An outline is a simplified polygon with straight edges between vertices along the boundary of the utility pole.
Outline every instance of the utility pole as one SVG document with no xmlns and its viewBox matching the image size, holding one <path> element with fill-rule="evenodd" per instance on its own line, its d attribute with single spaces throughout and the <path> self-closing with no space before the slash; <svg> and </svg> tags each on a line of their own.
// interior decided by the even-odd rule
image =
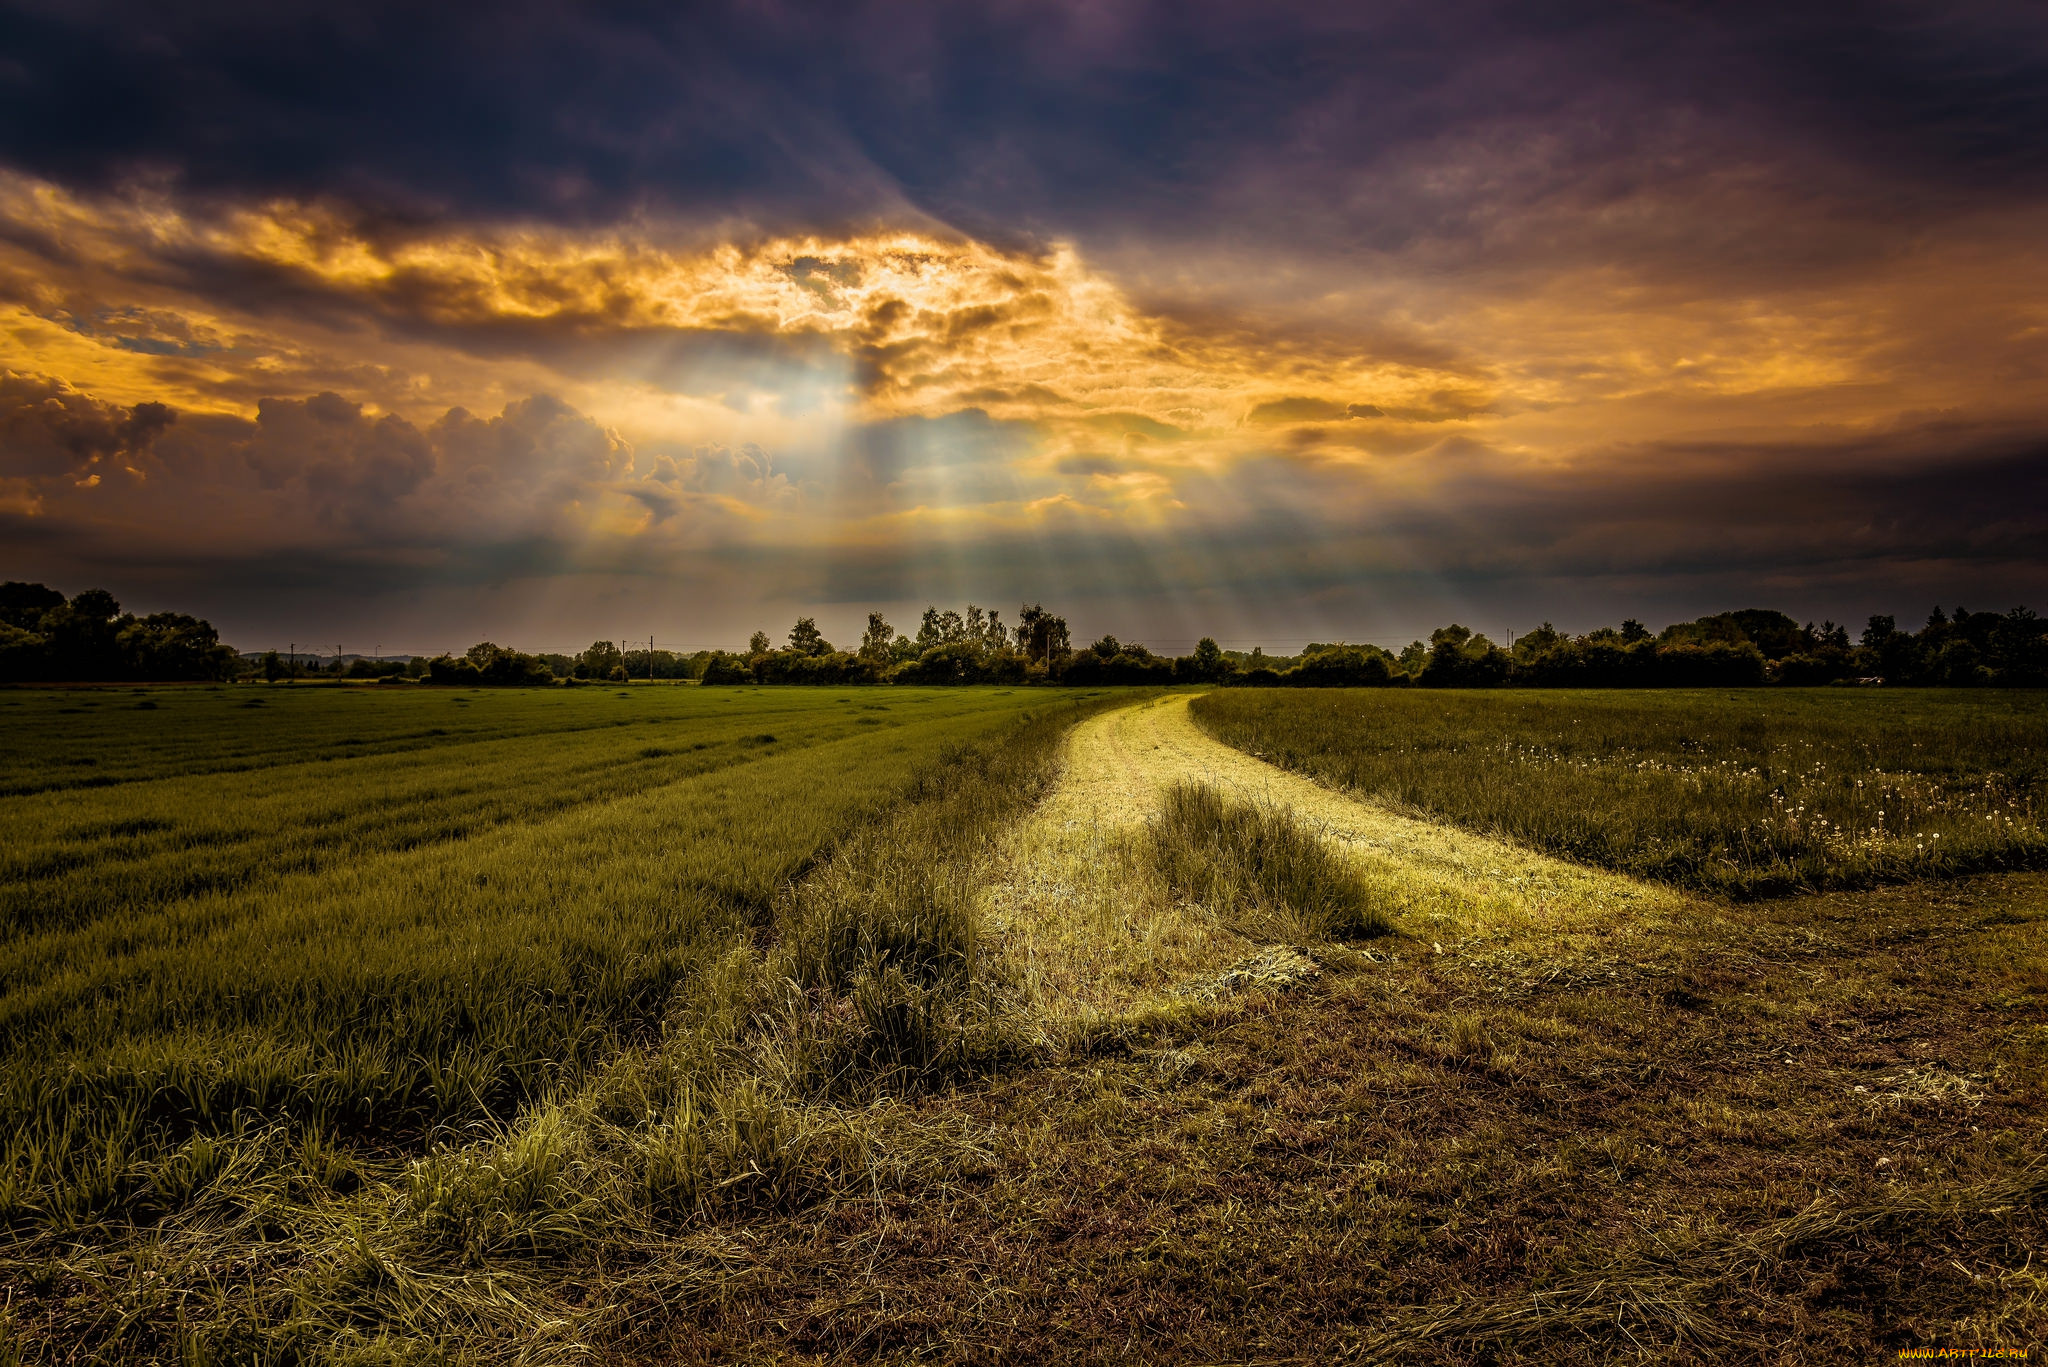
<svg viewBox="0 0 2048 1367">
<path fill-rule="evenodd" d="M 288 648 L 287 667 L 286 676 L 289 684 L 295 677 L 295 641 L 289 643 Z"/>
<path fill-rule="evenodd" d="M 650 683 L 654 681 L 655 676 L 654 671 L 655 666 L 654 659 L 654 638 L 650 634 L 648 651 L 649 657 L 649 677 Z"/>
</svg>

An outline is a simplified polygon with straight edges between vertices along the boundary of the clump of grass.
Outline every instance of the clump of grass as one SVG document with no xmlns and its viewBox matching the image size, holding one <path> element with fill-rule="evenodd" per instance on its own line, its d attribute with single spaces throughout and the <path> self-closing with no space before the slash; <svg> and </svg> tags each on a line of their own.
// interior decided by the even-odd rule
<svg viewBox="0 0 2048 1367">
<path fill-rule="evenodd" d="M 1484 1069 L 1495 1063 L 1499 1053 L 1499 1047 L 1490 1028 L 1482 1018 L 1466 1014 L 1453 1014 L 1447 1024 L 1447 1042 L 1445 1052 L 1447 1059 Z"/>
<path fill-rule="evenodd" d="M 1254 932 L 1294 932 L 1298 938 L 1361 938 L 1385 934 L 1393 928 L 1387 914 L 1329 844 L 1282 807 L 1231 800 L 1205 784 L 1179 784 L 1169 790 L 1152 828 L 1153 851 L 1170 891 Z"/>
</svg>

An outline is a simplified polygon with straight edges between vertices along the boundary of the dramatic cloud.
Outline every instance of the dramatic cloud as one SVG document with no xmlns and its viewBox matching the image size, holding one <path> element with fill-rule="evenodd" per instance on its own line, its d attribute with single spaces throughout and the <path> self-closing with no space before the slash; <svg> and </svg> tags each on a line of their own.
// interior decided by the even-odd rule
<svg viewBox="0 0 2048 1367">
<path fill-rule="evenodd" d="M 2041 597 L 2040 489 L 2048 406 L 2048 18 L 2027 4 L 1524 6 L 1498 4 L 697 6 L 664 18 L 627 6 L 341 6 L 287 16 L 238 4 L 0 7 L 0 573 L 185 596 L 242 634 L 310 619 L 404 621 L 406 631 L 525 630 L 572 642 L 594 613 L 697 639 L 739 636 L 766 615 L 956 598 L 1058 597 L 1094 628 L 1142 638 L 1216 629 L 1244 639 L 1411 633 L 1441 614 L 1691 613 L 1761 596 L 1811 616 L 1912 608 L 1923 597 Z"/>
</svg>

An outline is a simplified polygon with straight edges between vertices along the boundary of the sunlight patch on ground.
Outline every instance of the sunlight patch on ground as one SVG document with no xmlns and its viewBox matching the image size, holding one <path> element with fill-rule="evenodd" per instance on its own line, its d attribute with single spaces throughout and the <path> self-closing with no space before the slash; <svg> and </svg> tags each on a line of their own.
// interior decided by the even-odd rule
<svg viewBox="0 0 2048 1367">
<path fill-rule="evenodd" d="M 1079 724 L 1067 741 L 1064 772 L 1056 791 L 1010 834 L 984 887 L 979 915 L 1008 973 L 1031 1010 L 1053 1023 L 1085 1023 L 1171 1001 L 1256 951 L 1253 942 L 1171 897 L 1145 854 L 1144 833 L 1168 786 L 1191 781 L 1211 784 L 1235 798 L 1287 808 L 1349 854 L 1365 883 L 1392 912 L 1399 932 L 1433 952 L 1471 955 L 1487 942 L 1534 928 L 1571 937 L 1628 937 L 1701 905 L 1681 893 L 1548 857 L 1480 834 L 1413 818 L 1338 792 L 1229 747 L 1202 732 L 1189 716 L 1190 695 L 1176 694 L 1105 713 Z"/>
</svg>

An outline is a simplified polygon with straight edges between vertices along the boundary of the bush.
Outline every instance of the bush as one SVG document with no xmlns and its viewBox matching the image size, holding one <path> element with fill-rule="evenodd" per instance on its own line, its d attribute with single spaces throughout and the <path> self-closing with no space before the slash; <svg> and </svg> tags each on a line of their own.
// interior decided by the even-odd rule
<svg viewBox="0 0 2048 1367">
<path fill-rule="evenodd" d="M 1068 658 L 1059 674 L 1059 682 L 1073 686 L 1136 685 L 1165 685 L 1175 682 L 1175 666 L 1172 660 L 1152 655 L 1141 646 L 1121 646 L 1116 654 L 1106 657 L 1095 651 L 1083 652 Z"/>
<path fill-rule="evenodd" d="M 1761 685 L 1767 681 L 1766 662 L 1760 650 L 1753 643 L 1716 642 L 1704 645 L 1680 645 L 1660 648 L 1656 653 L 1655 684 L 1668 687 L 1717 687 Z"/>
<path fill-rule="evenodd" d="M 438 686 L 475 686 L 482 682 L 481 671 L 468 659 L 442 655 L 429 661 L 426 682 Z"/>
<path fill-rule="evenodd" d="M 756 681 L 746 658 L 721 652 L 716 654 L 707 662 L 701 680 L 702 685 L 712 686 L 749 684 Z"/>
<path fill-rule="evenodd" d="M 925 650 L 915 659 L 898 666 L 889 676 L 896 683 L 930 685 L 993 683 L 1025 683 L 1031 663 L 1023 653 L 1007 648 L 991 648 L 983 643 L 969 640 L 939 645 Z"/>
<path fill-rule="evenodd" d="M 1338 645 L 1326 647 L 1305 656 L 1286 677 L 1286 682 L 1296 686 L 1321 687 L 1383 687 L 1392 683 L 1393 671 L 1385 653 L 1356 646 Z"/>
<path fill-rule="evenodd" d="M 1512 669 L 1512 657 L 1505 651 L 1489 643 L 1484 636 L 1451 635 L 1465 630 L 1455 626 L 1438 633 L 1418 681 L 1428 687 L 1479 688 L 1496 687 L 1507 681 Z"/>
<path fill-rule="evenodd" d="M 883 676 L 883 664 L 878 660 L 849 652 L 835 651 L 813 654 L 794 649 L 764 653 L 754 658 L 751 665 L 752 676 L 756 682 L 774 684 L 847 685 L 877 683 Z"/>
<path fill-rule="evenodd" d="M 427 662 L 426 683 L 439 686 L 553 686 L 555 678 L 545 661 L 536 656 L 505 649 L 488 641 L 473 646 L 460 658 L 444 655 Z"/>
</svg>

